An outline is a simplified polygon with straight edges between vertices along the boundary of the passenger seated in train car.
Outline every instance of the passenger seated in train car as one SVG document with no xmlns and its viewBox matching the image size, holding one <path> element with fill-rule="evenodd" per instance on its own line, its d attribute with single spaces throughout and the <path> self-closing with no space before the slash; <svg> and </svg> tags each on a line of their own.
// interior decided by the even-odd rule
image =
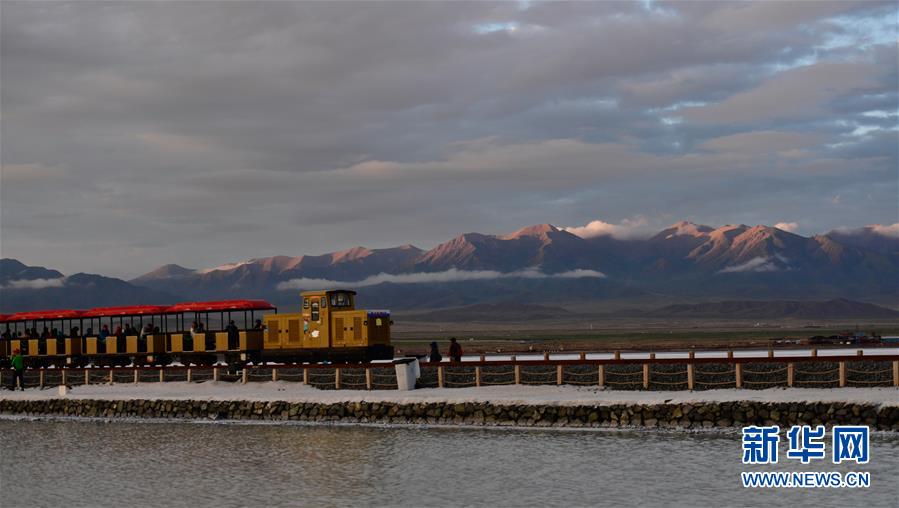
<svg viewBox="0 0 899 508">
<path fill-rule="evenodd" d="M 160 330 L 159 326 L 154 326 L 153 328 L 153 332 L 154 334 L 158 334 L 161 333 Z"/>
<path fill-rule="evenodd" d="M 194 341 L 198 336 L 200 332 L 198 323 L 196 321 L 192 321 L 189 334 L 183 336 L 183 347 L 185 351 L 189 351 L 193 350 Z"/>
<path fill-rule="evenodd" d="M 101 328 L 100 335 L 99 333 L 99 338 L 101 342 L 105 342 L 105 340 L 110 334 L 109 326 L 104 324 Z M 89 332 L 88 335 L 92 335 Z"/>
<path fill-rule="evenodd" d="M 202 321 L 199 321 L 197 325 L 197 332 L 205 332 L 206 330 L 204 325 Z"/>
<path fill-rule="evenodd" d="M 38 336 L 38 355 L 42 355 L 46 354 L 46 345 L 47 341 L 50 337 L 50 331 L 45 325 L 42 332 Z M 30 349 L 29 352 L 30 355 Z"/>
<path fill-rule="evenodd" d="M 124 342 L 126 335 L 124 329 L 120 326 L 118 326 L 115 331 L 115 336 L 119 344 L 124 344 Z"/>
<path fill-rule="evenodd" d="M 79 338 L 80 336 L 80 328 L 77 326 L 73 326 L 70 330 L 70 337 L 73 338 Z M 90 332 L 91 330 L 89 327 L 88 331 Z"/>
<path fill-rule="evenodd" d="M 238 349 L 240 340 L 239 339 L 239 331 L 234 321 L 232 319 L 226 328 L 228 336 L 228 349 L 231 350 Z"/>
<path fill-rule="evenodd" d="M 264 330 L 264 325 L 261 319 L 257 319 L 254 325 L 253 329 L 256 330 Z"/>
<path fill-rule="evenodd" d="M 138 351 L 142 352 L 146 352 L 147 346 L 148 336 L 154 333 L 153 323 L 149 323 L 145 325 L 138 338 Z"/>
</svg>

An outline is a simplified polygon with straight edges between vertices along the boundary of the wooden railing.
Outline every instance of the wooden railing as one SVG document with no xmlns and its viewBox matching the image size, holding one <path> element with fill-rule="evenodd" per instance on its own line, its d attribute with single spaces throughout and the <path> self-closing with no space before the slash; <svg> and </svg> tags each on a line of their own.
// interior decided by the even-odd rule
<svg viewBox="0 0 899 508">
<path fill-rule="evenodd" d="M 547 353 L 542 359 L 512 359 L 492 360 L 484 356 L 475 361 L 431 363 L 422 361 L 420 385 L 443 388 L 500 385 L 575 385 L 633 389 L 680 389 L 794 387 L 899 386 L 899 355 L 864 355 L 860 349 L 853 355 L 818 356 L 813 349 L 809 356 L 777 357 L 770 350 L 766 356 L 736 357 L 730 351 L 725 358 L 697 358 L 691 352 L 687 358 L 657 358 L 653 353 L 647 358 L 624 358 L 617 352 L 609 359 L 588 359 L 583 352 L 578 359 L 551 359 Z M 228 381 L 244 383 L 259 381 L 293 381 L 321 388 L 338 389 L 388 389 L 397 387 L 394 366 L 389 363 L 347 364 L 295 364 L 250 366 L 239 368 L 224 366 L 167 366 L 64 368 L 26 369 L 26 385 L 43 388 L 47 386 L 178 381 Z M 12 370 L 0 370 L 0 385 L 11 380 Z M 829 364 L 825 369 L 812 367 L 816 365 Z"/>
</svg>

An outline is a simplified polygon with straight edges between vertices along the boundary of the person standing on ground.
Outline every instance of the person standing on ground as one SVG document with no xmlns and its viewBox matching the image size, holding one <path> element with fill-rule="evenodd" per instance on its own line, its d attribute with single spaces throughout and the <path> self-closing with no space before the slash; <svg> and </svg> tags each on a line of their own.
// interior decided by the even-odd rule
<svg viewBox="0 0 899 508">
<path fill-rule="evenodd" d="M 450 345 L 448 353 L 449 358 L 453 362 L 461 362 L 463 353 L 461 346 L 457 341 L 455 337 L 450 338 Z"/>
<path fill-rule="evenodd" d="M 442 357 L 438 350 L 438 346 L 436 342 L 430 342 L 430 350 L 428 360 L 431 363 L 438 363 L 442 361 Z"/>
<path fill-rule="evenodd" d="M 19 349 L 15 349 L 13 356 L 11 359 L 10 364 L 14 372 L 13 382 L 11 389 L 16 390 L 17 381 L 23 392 L 25 388 L 24 371 L 25 368 L 24 363 L 24 359 Z"/>
</svg>

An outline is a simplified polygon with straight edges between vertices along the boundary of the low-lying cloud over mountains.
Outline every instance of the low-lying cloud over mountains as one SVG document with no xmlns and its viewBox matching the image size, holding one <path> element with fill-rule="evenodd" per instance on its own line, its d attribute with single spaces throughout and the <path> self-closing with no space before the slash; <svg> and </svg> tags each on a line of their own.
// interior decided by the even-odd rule
<svg viewBox="0 0 899 508">
<path fill-rule="evenodd" d="M 7 311 L 36 306 L 58 307 L 75 300 L 80 308 L 109 301 L 126 302 L 262 297 L 281 303 L 295 303 L 297 290 L 336 286 L 364 288 L 363 298 L 366 303 L 402 308 L 436 308 L 492 301 L 548 302 L 555 303 L 594 301 L 652 293 L 688 297 L 798 298 L 845 297 L 882 301 L 899 295 L 899 237 L 894 226 L 873 226 L 806 237 L 776 227 L 731 225 L 716 228 L 680 221 L 655 234 L 621 234 L 613 228 L 597 235 L 598 226 L 562 229 L 548 224 L 527 227 L 507 235 L 463 234 L 426 251 L 410 245 L 381 249 L 355 248 L 317 256 L 277 256 L 239 261 L 208 269 L 191 269 L 169 264 L 127 282 L 81 273 L 67 277 L 57 271 L 25 265 L 14 260 L 3 260 L 1 284 L 3 289 L 2 308 Z"/>
</svg>

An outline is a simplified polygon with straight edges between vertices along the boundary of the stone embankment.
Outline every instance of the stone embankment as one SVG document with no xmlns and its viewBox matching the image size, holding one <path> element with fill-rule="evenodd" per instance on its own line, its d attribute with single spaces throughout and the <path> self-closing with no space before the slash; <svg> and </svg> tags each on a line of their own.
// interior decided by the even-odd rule
<svg viewBox="0 0 899 508">
<path fill-rule="evenodd" d="M 899 432 L 899 406 L 840 402 L 770 402 L 748 401 L 659 404 L 558 405 L 539 404 L 517 405 L 496 405 L 489 402 L 430 402 L 412 403 L 390 402 L 302 402 L 268 401 L 148 400 L 60 399 L 38 400 L 0 400 L 0 413 L 34 417 L 60 417 L 199 419 L 358 423 L 541 427 L 651 427 L 689 429 L 738 427 L 752 424 L 789 426 L 795 424 L 868 425 L 873 429 Z"/>
</svg>

